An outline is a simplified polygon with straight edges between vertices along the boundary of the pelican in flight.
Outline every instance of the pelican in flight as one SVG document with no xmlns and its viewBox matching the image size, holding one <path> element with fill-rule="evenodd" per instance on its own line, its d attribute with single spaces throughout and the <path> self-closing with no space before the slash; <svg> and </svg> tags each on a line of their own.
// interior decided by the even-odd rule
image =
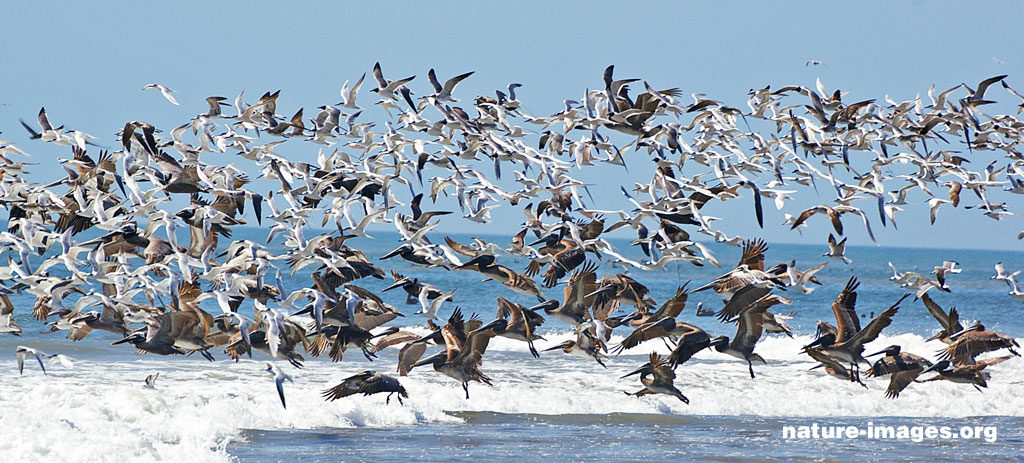
<svg viewBox="0 0 1024 463">
<path fill-rule="evenodd" d="M 664 394 L 673 396 L 685 403 L 689 405 L 689 399 L 678 390 L 674 385 L 675 373 L 667 363 L 665 359 L 652 352 L 649 358 L 649 362 L 636 370 L 623 376 L 625 378 L 633 375 L 640 374 L 641 383 L 646 387 L 634 393 L 624 393 L 628 395 L 639 397 L 652 394 Z"/>
<path fill-rule="evenodd" d="M 366 370 L 345 379 L 338 385 L 323 391 L 322 395 L 326 400 L 331 401 L 361 393 L 367 396 L 378 393 L 387 392 L 386 404 L 388 404 L 392 395 L 398 394 L 397 399 L 401 405 L 403 398 L 408 398 L 408 394 L 405 389 L 396 378 L 370 370 Z"/>
<path fill-rule="evenodd" d="M 481 372 L 479 368 L 482 362 L 482 357 L 491 338 L 495 336 L 495 330 L 505 328 L 507 321 L 498 319 L 467 334 L 460 307 L 456 307 L 445 326 L 440 330 L 445 344 L 445 349 L 437 354 L 419 361 L 411 366 L 415 367 L 430 364 L 435 370 L 455 379 L 461 383 L 466 395 L 469 400 L 468 381 L 477 381 L 488 385 L 492 385 L 490 378 Z"/>
<path fill-rule="evenodd" d="M 870 357 L 884 354 L 886 355 L 874 363 L 868 372 L 868 376 L 875 377 L 890 376 L 890 382 L 885 395 L 887 398 L 896 399 L 901 391 L 911 384 L 927 368 L 933 366 L 931 362 L 919 356 L 905 352 L 901 352 L 901 347 L 897 345 L 892 345 L 878 352 L 865 356 Z"/>
</svg>

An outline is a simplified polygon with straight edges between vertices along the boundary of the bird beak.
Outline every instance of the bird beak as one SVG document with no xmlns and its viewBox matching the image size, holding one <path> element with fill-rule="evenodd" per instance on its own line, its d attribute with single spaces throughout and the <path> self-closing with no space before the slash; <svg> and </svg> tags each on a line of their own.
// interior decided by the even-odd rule
<svg viewBox="0 0 1024 463">
<path fill-rule="evenodd" d="M 710 347 L 718 347 L 726 345 L 728 345 L 728 338 L 727 338 L 723 336 L 719 336 L 719 337 L 714 338 L 711 340 Z"/>
<path fill-rule="evenodd" d="M 405 279 L 397 281 L 395 283 L 383 289 L 382 292 L 388 291 L 395 288 L 399 287 L 408 282 Z"/>
<path fill-rule="evenodd" d="M 812 347 L 816 347 L 820 346 L 823 347 L 829 344 L 834 343 L 835 336 L 829 334 L 825 334 L 827 335 L 820 336 L 811 343 L 802 347 L 805 349 Z"/>
<path fill-rule="evenodd" d="M 819 369 L 817 368 L 821 368 L 825 365 L 820 363 L 810 368 L 809 371 L 812 370 Z"/>
<path fill-rule="evenodd" d="M 552 309 L 560 305 L 559 301 L 553 299 L 549 299 L 541 303 L 527 309 L 527 310 L 531 311 L 544 310 Z"/>
<path fill-rule="evenodd" d="M 949 336 L 953 339 L 956 339 L 964 334 L 968 332 L 973 331 L 979 330 L 977 326 L 978 325 L 973 325 Z"/>
<path fill-rule="evenodd" d="M 945 333 L 945 331 L 943 330 L 938 333 L 930 337 L 931 338 L 926 339 L 926 342 L 936 340 L 942 337 Z"/>
<path fill-rule="evenodd" d="M 556 350 L 569 348 L 573 343 L 572 341 L 567 341 L 562 343 L 546 349 L 543 349 L 544 352 Z"/>
<path fill-rule="evenodd" d="M 439 333 L 440 333 L 440 330 L 436 331 L 435 331 L 430 334 L 413 341 L 413 343 L 420 343 L 425 342 L 429 340 Z"/>
<path fill-rule="evenodd" d="M 125 343 L 135 339 L 136 336 L 133 334 L 122 339 L 111 343 L 111 345 L 116 345 Z"/>
<path fill-rule="evenodd" d="M 883 354 L 888 354 L 889 350 L 890 349 L 887 349 L 874 353 L 866 355 L 864 356 L 866 357 L 871 357 Z"/>
<path fill-rule="evenodd" d="M 625 375 L 619 378 L 621 379 L 647 371 L 650 367 L 649 363 L 645 365 L 637 369 L 632 372 Z"/>
<path fill-rule="evenodd" d="M 413 364 L 413 368 L 429 364 L 433 364 L 441 360 L 445 360 L 447 353 L 444 351 L 439 352 L 439 353 L 425 359 L 423 359 Z"/>
<path fill-rule="evenodd" d="M 923 370 L 918 374 L 923 374 L 929 372 L 943 370 L 944 366 L 940 367 L 943 363 L 944 362 L 939 362 Z"/>
<path fill-rule="evenodd" d="M 599 289 L 595 291 L 584 296 L 586 298 L 593 297 L 605 291 L 607 291 L 611 290 L 611 287 L 607 287 L 609 288 L 605 288 Z"/>
<path fill-rule="evenodd" d="M 501 318 L 497 318 L 494 320 L 486 324 L 475 330 L 471 333 L 484 332 L 497 330 L 501 330 L 507 326 L 507 320 Z"/>
</svg>

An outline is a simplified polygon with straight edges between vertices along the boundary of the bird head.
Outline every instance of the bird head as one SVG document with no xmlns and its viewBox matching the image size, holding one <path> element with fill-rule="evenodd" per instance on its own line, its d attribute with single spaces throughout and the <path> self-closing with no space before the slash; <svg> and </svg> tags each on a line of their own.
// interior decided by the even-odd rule
<svg viewBox="0 0 1024 463">
<path fill-rule="evenodd" d="M 958 332 L 949 336 L 954 340 L 967 333 L 973 331 L 984 331 L 985 328 L 984 325 L 979 322 Z"/>
<path fill-rule="evenodd" d="M 643 377 L 649 375 L 651 372 L 651 363 L 647 363 L 639 368 L 623 376 L 619 379 L 639 374 Z"/>
<path fill-rule="evenodd" d="M 569 340 L 562 343 L 543 350 L 544 352 L 557 350 L 560 349 L 565 350 L 571 348 L 576 342 Z"/>
<path fill-rule="evenodd" d="M 412 368 L 425 365 L 432 365 L 437 366 L 444 363 L 447 359 L 447 353 L 444 351 L 440 351 L 440 352 L 430 357 L 421 360 L 413 364 Z"/>
<path fill-rule="evenodd" d="M 950 363 L 948 360 L 943 360 L 938 362 L 927 368 L 922 371 L 921 374 L 933 371 L 938 372 L 943 372 L 949 367 Z"/>
<path fill-rule="evenodd" d="M 865 357 L 870 357 L 878 355 L 884 354 L 888 356 L 895 356 L 900 354 L 901 348 L 899 345 L 892 345 L 884 349 L 875 353 L 866 355 Z"/>
</svg>

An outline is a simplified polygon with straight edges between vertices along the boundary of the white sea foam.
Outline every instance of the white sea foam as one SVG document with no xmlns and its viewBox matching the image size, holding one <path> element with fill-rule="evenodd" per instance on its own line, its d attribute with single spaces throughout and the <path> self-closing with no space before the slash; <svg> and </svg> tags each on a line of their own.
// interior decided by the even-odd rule
<svg viewBox="0 0 1024 463">
<path fill-rule="evenodd" d="M 1024 361 L 1016 358 L 990 368 L 993 378 L 983 394 L 967 385 L 939 382 L 912 385 L 895 401 L 883 397 L 887 379 L 865 379 L 868 389 L 827 376 L 799 352 L 810 337 L 769 337 L 756 348 L 769 364 L 755 366 L 756 379 L 749 378 L 746 363 L 716 352 L 704 351 L 677 370 L 676 385 L 690 398 L 690 406 L 668 396 L 628 397 L 622 393 L 641 389 L 636 377 L 618 378 L 643 363 L 649 351 L 668 351 L 660 341 L 649 342 L 610 360 L 606 369 L 591 361 L 551 351 L 538 361 L 529 356 L 524 342 L 500 338 L 491 343 L 483 368 L 496 385 L 471 384 L 469 401 L 456 382 L 423 366 L 401 380 L 410 394 L 403 407 L 394 400 L 387 406 L 382 395 L 325 402 L 319 393 L 344 377 L 370 367 L 391 372 L 395 364 L 395 350 L 383 351 L 379 360 L 370 364 L 354 351 L 340 364 L 311 359 L 302 371 L 283 364 L 296 383 L 285 383 L 288 410 L 282 409 L 262 357 L 235 363 L 149 356 L 132 361 L 101 363 L 80 360 L 72 371 L 54 365 L 46 377 L 29 363 L 22 377 L 12 367 L 0 377 L 0 428 L 8 430 L 8 438 L 0 441 L 0 452 L 6 461 L 58 460 L 67 462 L 139 459 L 146 461 L 227 461 L 226 444 L 242 435 L 241 429 L 285 430 L 342 427 L 384 427 L 459 420 L 446 412 L 463 411 L 545 414 L 663 413 L 700 415 L 825 416 L 923 416 L 1024 415 L 1024 398 L 1021 394 Z M 882 336 L 867 348 L 876 350 L 898 343 L 907 351 L 930 357 L 943 345 L 912 334 Z M 571 337 L 569 331 L 551 331 L 537 345 L 541 349 Z M 143 388 L 142 378 L 155 371 L 161 371 L 156 390 Z"/>
</svg>

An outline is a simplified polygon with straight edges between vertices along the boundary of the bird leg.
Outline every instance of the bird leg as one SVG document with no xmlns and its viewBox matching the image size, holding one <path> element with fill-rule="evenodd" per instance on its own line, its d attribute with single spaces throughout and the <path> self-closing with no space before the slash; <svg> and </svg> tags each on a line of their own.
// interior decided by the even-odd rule
<svg viewBox="0 0 1024 463">
<path fill-rule="evenodd" d="M 748 360 L 748 367 L 750 375 L 750 376 L 753 380 L 755 377 L 752 367 L 752 364 L 750 360 Z"/>
<path fill-rule="evenodd" d="M 377 357 L 370 352 L 369 352 L 366 346 L 365 345 L 361 347 L 361 349 L 364 355 L 369 361 L 373 361 L 373 357 Z"/>
<path fill-rule="evenodd" d="M 464 381 L 462 385 L 466 395 L 466 399 L 469 400 L 468 383 Z"/>
<path fill-rule="evenodd" d="M 391 392 L 393 393 L 389 393 L 386 397 L 386 405 L 388 405 L 390 400 L 390 397 L 395 393 Z"/>
</svg>

